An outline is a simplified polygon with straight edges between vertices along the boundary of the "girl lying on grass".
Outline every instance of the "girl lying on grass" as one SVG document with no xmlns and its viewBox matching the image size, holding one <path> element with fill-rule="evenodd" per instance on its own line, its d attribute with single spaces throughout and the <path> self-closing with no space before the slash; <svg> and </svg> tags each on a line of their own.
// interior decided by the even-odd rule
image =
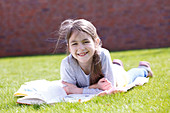
<svg viewBox="0 0 170 113">
<path fill-rule="evenodd" d="M 71 54 L 62 60 L 60 71 L 62 82 L 65 85 L 64 90 L 65 90 L 67 94 L 98 94 L 104 91 L 110 91 L 104 94 L 110 93 L 108 94 L 110 94 L 114 93 L 118 91 L 124 91 L 122 87 L 127 86 L 125 85 L 130 84 L 138 77 L 151 77 L 153 76 L 149 63 L 145 61 L 140 62 L 139 67 L 135 68 L 132 69 L 127 72 L 124 70 L 123 65 L 121 61 L 117 59 L 112 62 L 111 59 L 110 54 L 108 50 L 101 47 L 101 41 L 97 33 L 96 29 L 92 23 L 84 19 L 73 20 L 70 19 L 63 21 L 59 30 L 59 39 L 65 39 L 67 43 L 67 48 L 69 53 Z M 115 88 L 119 87 L 119 89 Z"/>
</svg>

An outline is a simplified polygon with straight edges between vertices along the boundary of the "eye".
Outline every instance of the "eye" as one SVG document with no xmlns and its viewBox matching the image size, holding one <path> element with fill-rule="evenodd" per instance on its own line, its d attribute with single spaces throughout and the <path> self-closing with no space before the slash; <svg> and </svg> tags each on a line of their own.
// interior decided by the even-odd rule
<svg viewBox="0 0 170 113">
<path fill-rule="evenodd" d="M 84 41 L 84 43 L 90 43 L 90 41 Z"/>
<path fill-rule="evenodd" d="M 70 45 L 77 45 L 77 43 L 73 43 Z"/>
</svg>

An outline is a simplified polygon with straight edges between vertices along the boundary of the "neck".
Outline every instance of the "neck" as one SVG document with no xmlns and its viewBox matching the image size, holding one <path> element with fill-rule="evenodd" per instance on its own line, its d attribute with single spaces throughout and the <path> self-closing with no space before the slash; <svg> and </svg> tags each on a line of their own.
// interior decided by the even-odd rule
<svg viewBox="0 0 170 113">
<path fill-rule="evenodd" d="M 87 76 L 88 75 L 89 75 L 91 71 L 91 69 L 92 59 L 91 62 L 85 63 L 83 63 L 79 62 L 79 64 L 81 68 Z"/>
</svg>

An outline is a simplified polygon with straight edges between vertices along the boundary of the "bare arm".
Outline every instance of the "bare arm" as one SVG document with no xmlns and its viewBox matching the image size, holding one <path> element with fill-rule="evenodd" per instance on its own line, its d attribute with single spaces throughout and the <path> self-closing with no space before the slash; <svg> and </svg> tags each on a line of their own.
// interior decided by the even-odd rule
<svg viewBox="0 0 170 113">
<path fill-rule="evenodd" d="M 103 78 L 99 80 L 98 83 L 91 85 L 87 88 L 92 89 L 97 89 L 104 90 L 102 91 L 108 90 L 112 88 L 112 86 L 111 82 L 106 79 L 107 78 Z M 83 88 L 78 88 L 76 85 L 62 81 L 63 84 L 67 86 L 64 87 L 64 91 L 65 90 L 67 94 L 82 94 L 83 92 Z"/>
<path fill-rule="evenodd" d="M 82 94 L 83 90 L 83 88 L 78 88 L 77 86 L 70 83 L 69 83 L 62 81 L 63 84 L 67 86 L 63 87 L 67 94 Z"/>
<path fill-rule="evenodd" d="M 110 81 L 105 78 L 103 78 L 99 80 L 98 83 L 94 84 L 89 86 L 90 89 L 97 89 L 104 90 L 108 90 L 112 88 L 112 85 Z"/>
</svg>

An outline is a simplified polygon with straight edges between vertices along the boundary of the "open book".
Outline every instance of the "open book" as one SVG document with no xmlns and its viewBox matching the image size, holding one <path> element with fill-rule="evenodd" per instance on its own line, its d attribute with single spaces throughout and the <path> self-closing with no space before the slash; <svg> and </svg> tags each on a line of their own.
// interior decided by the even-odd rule
<svg viewBox="0 0 170 113">
<path fill-rule="evenodd" d="M 23 86 L 22 84 L 18 91 L 14 93 L 14 96 L 20 96 L 23 98 L 19 98 L 17 101 L 17 103 L 22 104 L 29 104 L 27 105 L 34 104 L 41 104 L 45 103 L 47 104 L 51 104 L 59 102 L 84 102 L 89 100 L 96 95 L 92 94 L 73 94 L 67 95 L 63 88 L 62 89 L 62 85 L 60 81 L 55 81 L 39 80 L 35 80 L 37 81 L 26 82 Z"/>
<path fill-rule="evenodd" d="M 112 88 L 109 90 L 103 93 L 102 92 L 98 94 L 73 94 L 67 95 L 64 89 L 63 90 L 63 85 L 60 80 L 54 81 L 41 80 L 37 80 L 29 82 L 26 82 L 23 86 L 22 84 L 18 91 L 14 93 L 14 96 L 20 96 L 23 98 L 19 98 L 17 101 L 17 103 L 22 104 L 44 104 L 42 103 L 51 104 L 61 102 L 84 102 L 88 101 L 94 97 L 95 96 L 101 96 L 106 94 L 110 94 L 116 92 L 127 92 L 127 91 L 135 86 L 139 85 L 143 85 L 143 84 L 148 82 L 149 78 L 142 77 L 138 77 L 133 83 L 128 85 L 124 87 L 120 87 Z"/>
</svg>

